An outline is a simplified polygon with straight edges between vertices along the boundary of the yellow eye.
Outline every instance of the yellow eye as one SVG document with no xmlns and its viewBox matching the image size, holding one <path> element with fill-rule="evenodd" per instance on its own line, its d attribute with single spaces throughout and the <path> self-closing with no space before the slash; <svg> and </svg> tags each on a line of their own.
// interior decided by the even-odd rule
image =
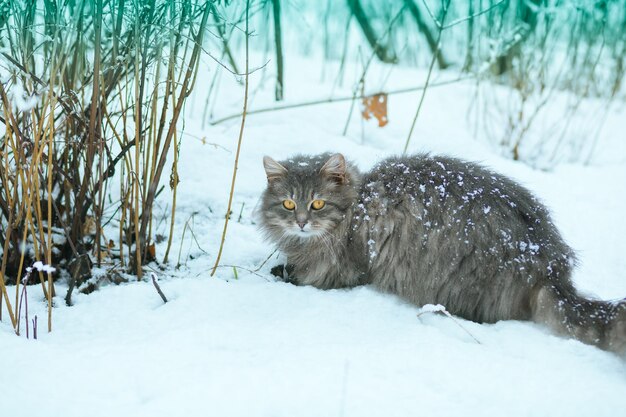
<svg viewBox="0 0 626 417">
<path fill-rule="evenodd" d="M 325 201 L 323 200 L 314 200 L 311 205 L 314 210 L 318 210 L 322 209 L 325 205 Z"/>
<path fill-rule="evenodd" d="M 283 203 L 284 208 L 285 208 L 288 210 L 294 210 L 296 205 L 294 201 L 290 200 L 284 200 Z"/>
</svg>

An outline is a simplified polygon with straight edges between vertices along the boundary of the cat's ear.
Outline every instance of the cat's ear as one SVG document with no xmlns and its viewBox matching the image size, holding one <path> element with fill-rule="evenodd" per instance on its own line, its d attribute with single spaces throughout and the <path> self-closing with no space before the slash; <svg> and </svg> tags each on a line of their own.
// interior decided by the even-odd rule
<svg viewBox="0 0 626 417">
<path fill-rule="evenodd" d="M 338 153 L 333 155 L 332 155 L 320 170 L 320 174 L 325 177 L 340 184 L 346 184 L 346 162 L 344 156 Z"/>
<path fill-rule="evenodd" d="M 287 169 L 270 157 L 268 156 L 264 156 L 263 161 L 264 166 L 266 173 L 268 181 L 269 183 L 273 180 L 278 179 L 284 177 L 287 173 Z"/>
</svg>

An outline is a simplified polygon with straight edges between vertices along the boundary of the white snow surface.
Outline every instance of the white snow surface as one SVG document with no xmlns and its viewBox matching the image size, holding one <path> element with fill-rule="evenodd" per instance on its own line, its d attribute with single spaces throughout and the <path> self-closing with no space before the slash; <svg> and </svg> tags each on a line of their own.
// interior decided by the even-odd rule
<svg viewBox="0 0 626 417">
<path fill-rule="evenodd" d="M 13 333 L 5 309 L 0 328 L 0 350 L 3 356 L 0 378 L 0 417 L 75 416 L 187 416 L 621 416 L 626 408 L 626 363 L 617 356 L 569 339 L 555 336 L 537 324 L 512 321 L 482 325 L 459 319 L 480 345 L 445 315 L 421 313 L 420 308 L 368 287 L 325 291 L 278 282 L 268 270 L 284 260 L 277 254 L 254 273 L 273 250 L 261 237 L 254 223 L 254 210 L 266 182 L 262 164 L 263 154 L 279 160 L 295 153 L 342 152 L 365 171 L 383 156 L 401 153 L 420 93 L 394 95 L 389 97 L 389 125 L 379 129 L 375 121 L 363 122 L 355 111 L 345 137 L 341 135 L 351 103 L 347 102 L 252 115 L 247 118 L 230 223 L 222 262 L 215 277 L 208 276 L 217 252 L 227 203 L 240 120 L 236 119 L 213 127 L 201 120 L 213 69 L 206 72 L 185 110 L 175 235 L 168 266 L 158 272 L 161 288 L 170 301 L 164 304 L 149 281 L 105 286 L 91 295 L 75 294 L 73 307 L 64 306 L 65 286 L 57 282 L 52 334 L 46 332 L 46 308 L 39 286 L 29 286 L 29 317 L 39 316 L 39 338 L 33 340 Z M 614 105 L 591 164 L 562 164 L 549 171 L 539 171 L 501 156 L 502 152 L 475 135 L 467 117 L 472 101 L 472 81 L 429 90 L 409 150 L 456 156 L 481 163 L 522 183 L 545 202 L 568 243 L 577 250 L 581 261 L 573 280 L 585 294 L 608 299 L 626 297 L 626 167 L 622 123 L 626 110 Z M 285 88 L 287 104 L 329 96 L 334 80 L 322 80 L 315 60 L 289 60 Z M 216 118 L 241 110 L 243 87 L 223 73 L 214 111 Z M 272 70 L 251 75 L 251 109 L 273 104 Z M 398 88 L 423 84 L 423 71 L 395 68 L 384 87 Z M 168 234 L 170 202 L 165 192 L 156 208 L 156 233 Z M 369 87 L 375 90 L 390 69 L 378 65 L 371 70 Z M 350 81 L 334 91 L 336 96 L 350 94 Z M 157 257 L 162 260 L 166 242 L 157 245 Z M 262 64 L 262 56 L 253 56 L 253 63 Z M 350 67 L 345 74 L 357 74 L 359 70 Z"/>
</svg>

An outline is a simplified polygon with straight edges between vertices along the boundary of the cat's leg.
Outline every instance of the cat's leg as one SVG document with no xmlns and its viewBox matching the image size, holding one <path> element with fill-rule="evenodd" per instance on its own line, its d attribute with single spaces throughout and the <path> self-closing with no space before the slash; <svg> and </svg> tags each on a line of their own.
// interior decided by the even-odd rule
<svg viewBox="0 0 626 417">
<path fill-rule="evenodd" d="M 298 285 L 298 282 L 293 274 L 294 266 L 289 264 L 280 264 L 275 266 L 270 270 L 271 274 L 282 279 L 283 281 L 294 284 L 294 285 Z"/>
<path fill-rule="evenodd" d="M 585 343 L 595 345 L 602 349 L 611 351 L 626 357 L 626 299 L 619 302 L 612 302 L 592 300 L 579 296 L 571 285 L 559 283 L 553 284 L 540 285 L 534 290 L 530 300 L 533 321 L 547 325 L 557 333 L 575 338 Z"/>
</svg>

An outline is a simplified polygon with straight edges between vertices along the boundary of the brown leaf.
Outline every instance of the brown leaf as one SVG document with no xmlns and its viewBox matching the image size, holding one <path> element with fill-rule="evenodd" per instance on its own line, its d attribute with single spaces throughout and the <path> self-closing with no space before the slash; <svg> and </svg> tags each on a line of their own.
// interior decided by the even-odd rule
<svg viewBox="0 0 626 417">
<path fill-rule="evenodd" d="M 149 260 L 153 260 L 156 259 L 156 250 L 155 245 L 156 244 L 152 243 L 147 246 Z"/>
<path fill-rule="evenodd" d="M 83 234 L 87 236 L 90 235 L 94 235 L 96 232 L 96 223 L 95 218 L 91 216 L 87 216 L 83 225 Z"/>
<path fill-rule="evenodd" d="M 175 167 L 173 167 L 170 176 L 170 187 L 173 191 L 175 189 L 180 181 L 180 179 L 177 172 Z"/>
<path fill-rule="evenodd" d="M 375 117 L 378 121 L 379 127 L 383 127 L 388 123 L 387 110 L 387 93 L 380 93 L 374 95 L 363 98 L 362 102 L 363 106 L 362 115 L 368 121 L 371 117 Z"/>
</svg>

